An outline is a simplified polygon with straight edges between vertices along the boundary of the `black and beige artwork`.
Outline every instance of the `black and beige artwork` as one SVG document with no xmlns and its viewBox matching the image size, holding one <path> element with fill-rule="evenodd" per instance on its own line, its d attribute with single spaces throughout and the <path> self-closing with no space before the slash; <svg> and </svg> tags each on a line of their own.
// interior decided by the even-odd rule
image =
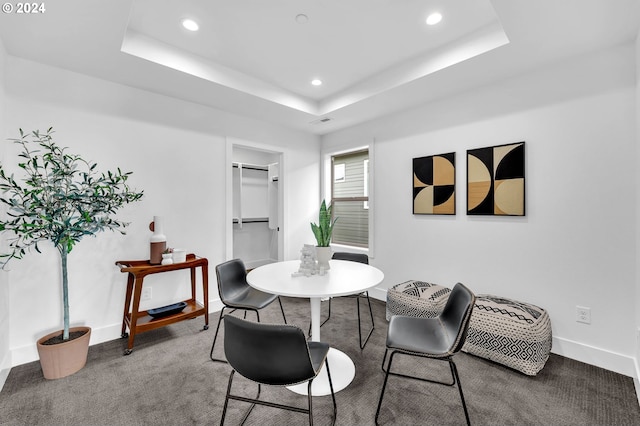
<svg viewBox="0 0 640 426">
<path fill-rule="evenodd" d="M 468 150 L 467 155 L 467 215 L 494 215 L 525 216 L 525 142 L 511 144 Z"/>
<path fill-rule="evenodd" d="M 413 214 L 430 214 L 455 215 L 455 153 L 444 154 L 422 157 L 413 159 Z"/>
</svg>

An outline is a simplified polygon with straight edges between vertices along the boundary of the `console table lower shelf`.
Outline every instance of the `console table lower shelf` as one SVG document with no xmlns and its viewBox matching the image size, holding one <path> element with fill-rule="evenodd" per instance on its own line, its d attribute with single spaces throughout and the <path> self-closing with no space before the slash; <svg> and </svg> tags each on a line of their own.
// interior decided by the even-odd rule
<svg viewBox="0 0 640 426">
<path fill-rule="evenodd" d="M 190 253 L 185 262 L 168 265 L 152 265 L 147 261 L 119 261 L 115 263 L 121 268 L 121 272 L 128 274 L 126 296 L 125 301 L 121 337 L 128 338 L 127 347 L 124 351 L 124 356 L 132 353 L 136 334 L 166 326 L 184 320 L 204 316 L 205 324 L 202 330 L 208 330 L 208 262 L 206 258 L 200 258 Z M 152 316 L 148 311 L 138 311 L 141 298 L 144 277 L 147 275 L 189 268 L 191 279 L 191 298 L 180 302 L 185 305 L 183 309 L 175 309 L 165 315 L 158 315 L 154 311 Z M 201 268 L 202 274 L 203 297 L 204 303 L 196 301 L 196 268 Z"/>
<path fill-rule="evenodd" d="M 148 311 L 142 311 L 138 312 L 135 328 L 135 334 L 160 328 L 174 323 L 204 315 L 205 310 L 204 305 L 196 301 L 190 299 L 184 301 L 187 305 L 182 312 L 167 315 L 159 317 L 154 317 L 149 315 Z M 132 330 L 132 313 L 127 313 L 124 319 L 126 329 Z M 125 349 L 124 354 L 126 355 L 131 354 L 133 347 Z M 126 332 L 121 336 L 124 338 L 132 337 Z M 203 330 L 208 330 L 208 324 L 204 324 Z"/>
</svg>

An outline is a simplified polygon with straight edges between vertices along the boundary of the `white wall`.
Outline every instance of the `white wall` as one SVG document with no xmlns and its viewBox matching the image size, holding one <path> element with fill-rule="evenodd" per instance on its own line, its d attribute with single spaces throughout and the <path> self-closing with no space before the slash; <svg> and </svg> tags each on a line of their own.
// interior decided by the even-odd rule
<svg viewBox="0 0 640 426">
<path fill-rule="evenodd" d="M 25 130 L 44 129 L 54 125 L 57 143 L 98 163 L 100 170 L 119 168 L 133 172 L 130 182 L 132 187 L 146 192 L 143 201 L 122 209 L 119 217 L 132 223 L 126 236 L 110 233 L 83 240 L 69 257 L 71 323 L 92 326 L 92 344 L 119 337 L 126 276 L 114 265 L 115 260 L 148 258 L 150 232 L 147 227 L 154 215 L 162 215 L 169 246 L 185 248 L 207 258 L 212 266 L 225 260 L 226 138 L 231 137 L 279 146 L 292 160 L 286 165 L 291 184 L 285 188 L 290 208 L 299 211 L 294 204 L 317 200 L 319 138 L 270 124 L 236 116 L 217 110 L 177 100 L 9 56 L 7 62 L 5 88 L 8 108 L 1 140 L 16 136 L 19 126 Z M 25 260 L 10 263 L 10 344 L 13 366 L 37 359 L 35 340 L 45 333 L 61 328 L 58 252 L 46 246 L 43 254 L 32 253 Z M 143 307 L 160 306 L 185 293 L 156 275 L 153 285 L 153 300 Z M 308 224 L 311 216 L 289 215 L 287 235 L 292 247 L 299 247 L 304 236 L 295 235 L 296 230 Z M 210 275 L 210 311 L 216 310 L 219 301 L 215 284 L 215 275 Z M 3 148 L 15 153 L 15 146 L 5 142 Z M 296 257 L 298 250 L 294 248 L 285 256 Z"/>
<path fill-rule="evenodd" d="M 636 188 L 640 188 L 640 31 L 635 42 L 636 66 L 636 101 L 635 108 L 636 130 L 636 161 L 635 176 Z M 635 377 L 636 393 L 640 402 L 640 368 L 640 262 L 636 261 L 636 267 L 635 306 L 635 315 L 636 335 L 635 342 L 636 346 L 635 357 L 636 379 Z M 635 231 L 636 245 L 636 256 L 640 251 L 640 214 L 640 196 L 636 196 L 636 227 Z"/>
<path fill-rule="evenodd" d="M 6 273 L 0 270 L 0 389 L 1 389 L 8 375 L 11 366 L 10 339 L 9 306 L 10 308 L 9 293 L 9 287 Z M 4 134 L 5 126 L 5 110 L 6 106 L 5 83 L 5 67 L 6 55 L 3 44 L 0 38 L 0 134 Z M 0 150 L 0 161 L 4 162 L 4 150 Z M 4 245 L 4 238 L 0 244 Z"/>
<path fill-rule="evenodd" d="M 635 343 L 636 231 L 637 165 L 634 46 L 627 45 L 583 57 L 571 58 L 530 74 L 323 137 L 323 151 L 350 143 L 357 146 L 375 138 L 375 215 L 376 255 L 371 263 L 385 271 L 384 289 L 408 279 L 420 279 L 448 286 L 462 281 L 477 293 L 490 293 L 534 303 L 547 309 L 552 319 L 554 352 L 631 376 L 635 375 Z M 526 141 L 526 217 L 474 217 L 466 215 L 466 149 Z M 412 158 L 456 151 L 456 216 L 421 216 L 412 214 Z M 575 305 L 592 307 L 592 325 L 579 324 L 575 321 Z"/>
</svg>

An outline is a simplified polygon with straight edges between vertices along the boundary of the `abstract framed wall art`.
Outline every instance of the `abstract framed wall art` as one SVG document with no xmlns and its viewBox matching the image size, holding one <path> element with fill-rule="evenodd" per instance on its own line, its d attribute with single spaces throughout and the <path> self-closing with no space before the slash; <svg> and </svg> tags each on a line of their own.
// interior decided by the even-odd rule
<svg viewBox="0 0 640 426">
<path fill-rule="evenodd" d="M 467 215 L 476 215 L 525 216 L 525 141 L 511 144 L 468 150 L 467 155 Z"/>
<path fill-rule="evenodd" d="M 413 214 L 455 215 L 455 152 L 450 153 L 423 157 L 413 159 Z"/>
</svg>

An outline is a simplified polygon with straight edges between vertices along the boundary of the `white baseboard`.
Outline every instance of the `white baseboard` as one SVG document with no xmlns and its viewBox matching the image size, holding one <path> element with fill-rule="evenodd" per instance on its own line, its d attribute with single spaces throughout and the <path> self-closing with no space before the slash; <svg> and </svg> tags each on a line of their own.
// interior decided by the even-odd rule
<svg viewBox="0 0 640 426">
<path fill-rule="evenodd" d="M 640 404 L 640 379 L 639 381 L 640 375 L 640 369 L 638 364 L 638 360 L 637 357 L 634 361 L 636 375 L 634 378 L 634 383 L 636 394 L 638 400 L 639 406 Z"/>
<path fill-rule="evenodd" d="M 573 341 L 565 338 L 554 336 L 552 346 L 552 353 L 612 371 L 631 377 L 637 378 L 636 362 L 635 358 L 578 342 Z"/>
<path fill-rule="evenodd" d="M 222 309 L 224 305 L 220 299 L 216 299 L 214 300 L 209 302 L 209 313 L 218 312 Z M 210 316 L 210 323 L 212 319 Z"/>
<path fill-rule="evenodd" d="M 370 290 L 369 291 L 369 296 L 378 300 L 380 300 L 386 303 L 387 293 L 387 289 L 383 289 L 376 287 Z"/>
<path fill-rule="evenodd" d="M 33 344 L 11 349 L 12 367 L 28 363 L 39 359 L 35 342 Z"/>
<path fill-rule="evenodd" d="M 11 369 L 9 368 L 4 369 L 0 370 L 0 390 L 1 392 Z"/>
<path fill-rule="evenodd" d="M 0 363 L 0 391 L 1 391 L 11 370 L 11 353 L 10 351 L 5 355 L 4 359 Z"/>
<path fill-rule="evenodd" d="M 8 366 L 12 367 L 40 360 L 35 342 L 33 344 L 11 349 L 9 356 L 10 360 Z M 90 342 L 90 346 L 121 338 L 121 323 L 118 323 L 99 328 L 92 328 Z M 209 313 L 217 312 L 221 310 L 223 306 L 221 300 L 217 299 L 209 302 Z M 0 381 L 2 378 L 3 370 L 0 370 Z M 210 324 L 214 317 L 210 315 Z"/>
<path fill-rule="evenodd" d="M 121 334 L 121 323 L 119 323 L 99 328 L 92 328 L 91 331 L 90 346 L 97 344 L 102 343 L 120 338 Z M 35 341 L 31 344 L 20 347 L 11 349 L 12 361 L 12 367 L 39 360 L 39 357 Z"/>
<path fill-rule="evenodd" d="M 637 360 L 633 357 L 613 352 L 600 348 L 573 341 L 562 337 L 554 336 L 552 346 L 552 352 L 559 355 L 605 369 L 634 378 L 637 385 L 636 389 L 640 391 L 640 382 L 637 381 L 640 376 L 640 368 L 638 365 Z M 387 289 L 375 288 L 369 291 L 369 296 L 382 301 L 386 301 Z M 640 392 L 636 392 L 638 396 L 640 404 Z"/>
</svg>

